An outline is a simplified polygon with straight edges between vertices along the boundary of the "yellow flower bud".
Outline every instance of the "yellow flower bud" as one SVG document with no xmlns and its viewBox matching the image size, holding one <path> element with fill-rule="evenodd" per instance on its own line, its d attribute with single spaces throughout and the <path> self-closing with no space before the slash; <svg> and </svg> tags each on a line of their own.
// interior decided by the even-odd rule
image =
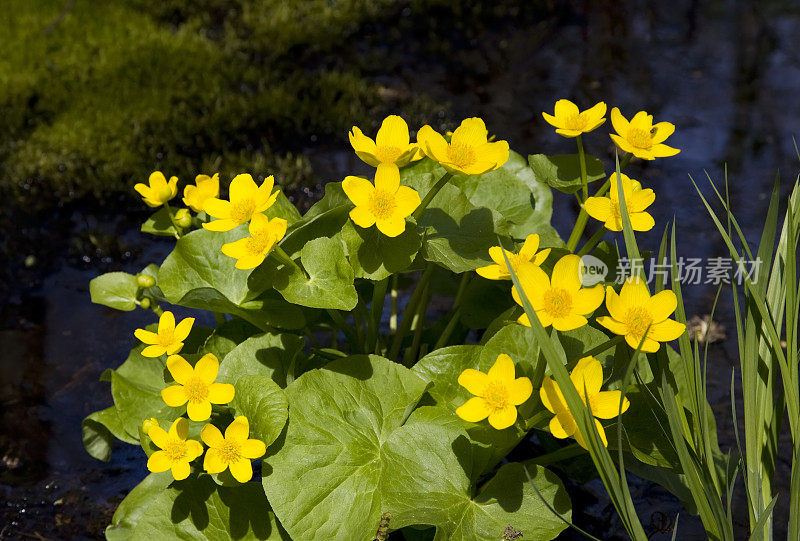
<svg viewBox="0 0 800 541">
<path fill-rule="evenodd" d="M 158 427 L 159 423 L 157 419 L 150 417 L 152 418 L 145 419 L 142 424 L 142 432 L 145 434 L 149 434 L 150 429 L 154 427 Z"/>
<path fill-rule="evenodd" d="M 175 222 L 181 227 L 185 229 L 191 226 L 192 218 L 190 212 L 186 209 L 178 209 L 175 214 Z"/>
</svg>

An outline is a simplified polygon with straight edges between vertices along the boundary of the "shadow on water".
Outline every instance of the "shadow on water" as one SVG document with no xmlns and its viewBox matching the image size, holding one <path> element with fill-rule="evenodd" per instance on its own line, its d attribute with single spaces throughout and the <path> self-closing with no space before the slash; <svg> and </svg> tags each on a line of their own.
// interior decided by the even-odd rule
<svg viewBox="0 0 800 541">
<path fill-rule="evenodd" d="M 798 169 L 791 138 L 800 122 L 800 45 L 795 36 L 800 9 L 777 2 L 707 2 L 676 0 L 668 3 L 604 1 L 561 3 L 542 21 L 484 29 L 475 37 L 437 57 L 419 56 L 411 38 L 390 73 L 375 72 L 376 79 L 448 103 L 451 120 L 479 114 L 490 128 L 523 154 L 573 152 L 573 142 L 555 136 L 539 115 L 563 96 L 585 105 L 603 100 L 630 116 L 642 108 L 678 125 L 670 143 L 682 150 L 678 156 L 649 163 L 634 162 L 630 174 L 656 190 L 655 218 L 660 227 L 675 218 L 679 234 L 679 252 L 689 258 L 727 255 L 686 174 L 703 186 L 706 171 L 716 181 L 723 180 L 723 164 L 727 164 L 732 200 L 746 235 L 755 242 L 764 219 L 768 193 L 778 168 L 791 180 Z M 164 255 L 169 245 L 142 238 L 135 230 L 140 215 L 121 219 L 83 208 L 92 221 L 88 226 L 73 219 L 58 239 L 69 232 L 71 250 L 55 244 L 37 252 L 40 261 L 17 275 L 35 274 L 37 267 L 52 269 L 34 290 L 20 286 L 3 307 L 0 366 L 0 498 L 3 502 L 0 538 L 95 538 L 101 536 L 116 503 L 146 474 L 143 455 L 131 446 L 116 446 L 110 463 L 103 464 L 86 455 L 80 439 L 80 419 L 110 403 L 107 384 L 97 382 L 105 366 L 121 363 L 131 344 L 131 330 L 150 321 L 144 313 L 117 313 L 89 303 L 88 281 L 98 273 L 114 268 L 133 272 Z M 723 450 L 732 446 L 728 382 L 738 354 L 732 339 L 711 348 L 710 396 L 718 416 Z M 591 482 L 573 490 L 577 521 L 605 540 L 622 538 L 620 526 L 599 484 Z M 670 539 L 668 520 L 681 510 L 678 503 L 657 486 L 633 478 L 632 487 L 642 520 L 655 539 Z M 337 180 L 354 171 L 366 171 L 343 145 L 310 151 L 316 172 L 324 179 Z M 686 288 L 690 314 L 709 313 L 717 287 L 712 283 Z M 557 197 L 553 223 L 564 235 L 574 219 L 577 209 L 569 197 Z M 589 151 L 604 158 L 614 157 L 606 126 L 586 138 Z M 682 539 L 702 539 L 695 520 L 681 514 Z M 111 228 L 121 240 L 111 248 L 98 249 L 97 236 Z M 662 230 L 657 229 L 640 237 L 644 246 L 656 246 Z M 731 329 L 731 313 L 721 312 L 718 318 Z M 739 532 L 747 526 L 744 511 Z M 26 250 L 25 239 L 14 246 Z M 11 223 L 3 235 L 16 231 Z"/>
</svg>

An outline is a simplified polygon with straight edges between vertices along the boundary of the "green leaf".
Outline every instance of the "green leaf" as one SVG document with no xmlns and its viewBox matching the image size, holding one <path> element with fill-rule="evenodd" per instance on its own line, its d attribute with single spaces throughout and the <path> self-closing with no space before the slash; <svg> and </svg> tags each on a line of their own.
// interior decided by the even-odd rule
<svg viewBox="0 0 800 541">
<path fill-rule="evenodd" d="M 278 194 L 276 199 L 272 206 L 263 213 L 270 219 L 277 217 L 285 219 L 289 227 L 301 219 L 301 215 L 293 203 L 291 203 L 282 190 L 278 190 Z"/>
<path fill-rule="evenodd" d="M 396 237 L 388 237 L 378 231 L 377 227 L 361 228 L 348 221 L 342 229 L 340 234 L 346 245 L 348 258 L 353 269 L 356 278 L 365 278 L 376 281 L 381 280 L 391 275 L 405 270 L 410 266 L 421 246 L 421 240 L 415 224 L 407 223 L 404 233 Z"/>
<path fill-rule="evenodd" d="M 284 273 L 276 275 L 274 286 L 288 302 L 313 308 L 352 310 L 359 300 L 354 285 L 354 273 L 346 258 L 343 243 L 338 240 L 325 237 L 310 240 L 300 251 L 302 265 L 309 277 L 306 277 L 295 268 L 288 276 Z"/>
<path fill-rule="evenodd" d="M 159 473 L 151 473 L 145 479 L 132 489 L 119 505 L 113 515 L 111 524 L 107 527 L 105 533 L 107 541 L 121 541 L 130 539 L 134 528 L 143 516 L 152 500 L 161 492 L 167 489 L 173 480 L 170 471 Z"/>
<path fill-rule="evenodd" d="M 221 363 L 217 381 L 236 384 L 237 379 L 246 375 L 255 375 L 269 377 L 282 387 L 287 386 L 287 376 L 295 358 L 301 355 L 304 341 L 301 337 L 289 334 L 280 334 L 264 333 L 247 339 L 230 351 Z"/>
<path fill-rule="evenodd" d="M 485 329 L 500 315 L 514 305 L 510 292 L 509 281 L 488 280 L 478 276 L 473 276 L 465 291 L 460 304 L 460 319 L 467 327 L 475 329 Z"/>
<path fill-rule="evenodd" d="M 89 287 L 91 300 L 94 303 L 104 305 L 122 311 L 133 311 L 136 307 L 135 303 L 138 290 L 138 285 L 136 276 L 123 272 L 112 272 L 98 276 L 90 281 Z"/>
<path fill-rule="evenodd" d="M 582 185 L 580 170 L 579 154 L 559 155 L 548 156 L 541 154 L 529 155 L 530 166 L 537 181 L 566 193 L 574 193 L 581 189 Z M 591 182 L 605 178 L 604 164 L 598 158 L 586 155 L 587 182 Z"/>
<path fill-rule="evenodd" d="M 260 375 L 245 375 L 236 379 L 235 388 L 235 395 L 231 405 L 235 410 L 237 414 L 246 416 L 250 424 L 250 436 L 262 441 L 268 446 L 276 440 L 285 426 L 288 416 L 288 405 L 284 392 L 271 378 Z"/>
<path fill-rule="evenodd" d="M 176 237 L 177 231 L 170 217 L 169 211 L 166 207 L 162 207 L 158 210 L 147 219 L 141 227 L 142 232 L 158 236 Z"/>
<path fill-rule="evenodd" d="M 225 322 L 214 330 L 202 347 L 201 353 L 213 353 L 221 362 L 228 353 L 245 340 L 260 332 L 259 329 L 246 321 L 239 318 L 234 318 Z"/>
<path fill-rule="evenodd" d="M 131 444 L 137 444 L 138 440 L 129 435 L 124 429 L 116 406 L 112 406 L 103 410 L 92 413 L 82 421 L 82 437 L 85 449 L 93 457 L 106 462 L 110 459 L 113 441 L 114 437 Z"/>
<path fill-rule="evenodd" d="M 381 357 L 354 356 L 330 362 L 325 368 L 308 372 L 286 388 L 289 405 L 289 421 L 286 433 L 264 459 L 263 483 L 267 496 L 281 522 L 294 539 L 312 540 L 345 539 L 371 539 L 377 529 L 381 513 L 387 509 L 383 506 L 386 460 L 382 448 L 392 433 L 402 424 L 425 390 L 426 384 L 408 369 Z"/>
</svg>

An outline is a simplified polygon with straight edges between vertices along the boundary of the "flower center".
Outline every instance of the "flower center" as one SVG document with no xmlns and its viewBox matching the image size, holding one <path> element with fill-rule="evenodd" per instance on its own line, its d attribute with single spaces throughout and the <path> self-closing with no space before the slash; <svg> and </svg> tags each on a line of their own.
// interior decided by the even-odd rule
<svg viewBox="0 0 800 541">
<path fill-rule="evenodd" d="M 654 133 L 650 131 L 646 131 L 638 128 L 632 128 L 628 130 L 626 138 L 631 145 L 637 148 L 644 149 L 650 149 L 653 145 L 653 137 Z"/>
<path fill-rule="evenodd" d="M 490 409 L 502 409 L 508 405 L 508 394 L 506 386 L 499 382 L 495 381 L 491 381 L 487 386 L 483 398 Z"/>
<path fill-rule="evenodd" d="M 645 336 L 645 334 L 653 322 L 653 318 L 649 311 L 642 307 L 633 307 L 628 310 L 626 316 L 626 323 L 629 333 L 635 337 L 640 339 Z"/>
<path fill-rule="evenodd" d="M 246 248 L 247 252 L 252 255 L 259 255 L 271 248 L 272 240 L 269 229 L 263 229 L 265 230 L 258 231 L 249 238 L 247 239 Z"/>
<path fill-rule="evenodd" d="M 394 146 L 378 146 L 376 150 L 376 156 L 380 162 L 385 163 L 391 163 L 395 162 L 402 152 L 401 148 Z"/>
<path fill-rule="evenodd" d="M 578 114 L 573 114 L 566 117 L 564 121 L 564 124 L 567 129 L 578 131 L 583 130 L 586 126 L 588 121 L 586 117 L 583 113 Z"/>
<path fill-rule="evenodd" d="M 190 402 L 195 402 L 193 403 L 201 402 L 207 399 L 209 392 L 208 386 L 204 381 L 197 377 L 192 377 L 184 386 L 184 391 Z"/>
<path fill-rule="evenodd" d="M 241 224 L 247 222 L 251 219 L 255 209 L 255 203 L 251 197 L 235 202 L 231 211 L 231 218 Z"/>
<path fill-rule="evenodd" d="M 176 462 L 181 460 L 185 458 L 187 454 L 185 441 L 177 440 L 171 440 L 168 444 L 163 450 L 171 462 Z"/>
<path fill-rule="evenodd" d="M 567 290 L 558 288 L 553 288 L 546 291 L 543 296 L 544 306 L 544 310 L 550 315 L 555 318 L 561 318 L 566 316 L 569 314 L 572 307 L 572 298 Z"/>
<path fill-rule="evenodd" d="M 374 192 L 370 201 L 370 209 L 375 218 L 384 220 L 390 218 L 394 213 L 397 207 L 394 195 L 386 191 L 377 189 Z"/>
<path fill-rule="evenodd" d="M 158 333 L 158 337 L 159 345 L 163 347 L 167 347 L 171 345 L 175 342 L 174 335 L 174 331 L 167 332 L 163 331 Z"/>
<path fill-rule="evenodd" d="M 459 167 L 466 167 L 472 165 L 475 161 L 475 151 L 471 145 L 461 144 L 452 144 L 448 146 L 448 152 L 447 152 L 449 160 L 455 165 Z"/>
<path fill-rule="evenodd" d="M 221 460 L 226 463 L 234 463 L 242 458 L 241 451 L 241 447 L 239 443 L 235 441 L 225 440 L 220 447 L 216 448 Z"/>
</svg>

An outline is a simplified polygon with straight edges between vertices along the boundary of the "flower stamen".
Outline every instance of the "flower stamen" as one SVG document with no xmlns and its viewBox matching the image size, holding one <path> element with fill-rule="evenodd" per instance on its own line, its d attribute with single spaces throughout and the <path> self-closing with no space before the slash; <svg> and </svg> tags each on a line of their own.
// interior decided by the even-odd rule
<svg viewBox="0 0 800 541">
<path fill-rule="evenodd" d="M 449 160 L 458 167 L 468 167 L 476 161 L 476 157 L 474 149 L 471 145 L 461 144 L 456 143 L 448 146 L 447 153 Z"/>
<path fill-rule="evenodd" d="M 544 310 L 554 318 L 561 318 L 566 316 L 570 313 L 572 306 L 572 297 L 566 289 L 553 288 L 546 291 L 543 296 Z"/>
<path fill-rule="evenodd" d="M 397 206 L 396 199 L 394 195 L 383 190 L 376 189 L 373 194 L 369 204 L 369 208 L 375 217 L 382 220 L 389 219 L 394 213 Z"/>
</svg>

